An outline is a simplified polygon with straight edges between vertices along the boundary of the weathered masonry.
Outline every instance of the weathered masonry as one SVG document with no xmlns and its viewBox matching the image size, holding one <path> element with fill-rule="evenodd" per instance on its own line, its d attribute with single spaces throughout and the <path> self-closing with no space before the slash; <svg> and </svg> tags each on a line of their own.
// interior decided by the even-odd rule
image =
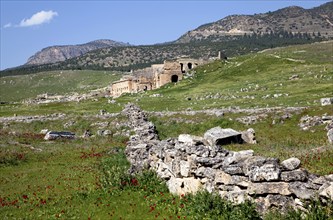
<svg viewBox="0 0 333 220">
<path fill-rule="evenodd" d="M 225 132 L 232 136 L 231 142 L 238 142 L 241 138 L 244 142 L 253 144 L 256 142 L 254 138 L 255 134 L 253 129 L 241 133 L 217 127 L 209 130 L 201 137 L 183 134 L 178 137 L 160 141 L 153 123 L 148 121 L 147 115 L 138 107 L 129 103 L 121 113 L 129 117 L 129 124 L 135 133 L 131 136 L 126 149 L 126 155 L 131 164 L 130 173 L 137 173 L 147 168 L 155 171 L 159 177 L 165 180 L 170 192 L 177 194 L 195 193 L 200 190 L 217 193 L 222 197 L 236 203 L 241 203 L 247 200 L 257 203 L 257 210 L 263 213 L 272 208 L 277 208 L 282 211 L 290 207 L 304 209 L 304 203 L 312 199 L 318 198 L 324 203 L 332 202 L 333 196 L 333 174 L 324 176 L 315 175 L 300 167 L 301 161 L 296 158 L 290 158 L 281 162 L 276 158 L 267 158 L 255 155 L 253 150 L 248 150 L 236 152 L 227 150 L 220 146 L 222 139 L 226 137 Z"/>
<path fill-rule="evenodd" d="M 209 60 L 195 59 L 183 57 L 172 60 L 165 60 L 163 64 L 156 64 L 144 69 L 137 70 L 130 75 L 127 75 L 123 77 L 118 81 L 112 83 L 111 88 L 111 96 L 118 97 L 122 94 L 127 93 L 135 93 L 143 91 L 156 89 L 166 84 L 171 82 L 176 83 L 181 80 L 182 80 L 185 73 L 198 66 L 209 62 Z M 226 59 L 225 55 L 222 58 L 220 52 L 218 57 L 212 59 Z"/>
</svg>

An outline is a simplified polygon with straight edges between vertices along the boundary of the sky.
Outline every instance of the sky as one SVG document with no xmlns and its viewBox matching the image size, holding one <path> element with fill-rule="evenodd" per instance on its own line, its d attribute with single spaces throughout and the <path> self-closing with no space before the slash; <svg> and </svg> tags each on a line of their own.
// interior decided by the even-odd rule
<svg viewBox="0 0 333 220">
<path fill-rule="evenodd" d="M 0 0 L 1 40 L 1 49 L 0 70 L 21 65 L 27 62 L 28 58 L 45 47 L 57 45 L 63 45 L 80 44 L 99 39 L 108 39 L 138 45 L 156 44 L 175 40 L 187 32 L 207 23 L 216 21 L 233 14 L 247 14 L 264 13 L 295 5 L 307 9 L 315 7 L 330 1 L 328 0 L 305 0 L 301 1 L 287 0 L 219 0 L 210 1 L 206 0 L 162 0 L 156 1 L 126 0 L 118 1 L 112 0 L 106 1 L 52 0 L 36 0 L 32 1 Z"/>
</svg>

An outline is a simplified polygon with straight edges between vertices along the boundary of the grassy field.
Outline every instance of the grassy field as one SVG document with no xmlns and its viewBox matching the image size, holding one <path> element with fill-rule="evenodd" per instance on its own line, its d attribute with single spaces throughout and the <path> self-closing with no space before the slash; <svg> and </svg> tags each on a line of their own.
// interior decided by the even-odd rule
<svg viewBox="0 0 333 220">
<path fill-rule="evenodd" d="M 118 80 L 121 76 L 115 72 L 103 71 L 76 70 L 72 71 L 64 70 L 66 71 L 53 71 L 27 75 L 17 76 L 8 76 L 0 78 L 0 101 L 6 102 L 13 101 L 21 101 L 22 99 L 33 98 L 40 94 L 47 93 L 62 95 L 72 92 L 84 93 L 92 90 L 108 86 L 113 81 Z"/>
<path fill-rule="evenodd" d="M 52 121 L 24 123 L 12 122 L 0 124 L 0 219 L 245 219 L 257 219 L 258 215 L 251 204 L 240 206 L 234 206 L 211 195 L 201 194 L 194 196 L 177 197 L 168 193 L 165 185 L 149 172 L 140 176 L 131 177 L 126 174 L 128 165 L 123 152 L 127 138 L 122 136 L 106 137 L 60 141 L 45 141 L 40 133 L 40 129 L 61 130 L 68 130 L 80 135 L 88 128 L 94 134 L 100 129 L 92 124 L 105 121 L 111 123 L 104 129 L 109 129 L 114 133 L 126 127 L 117 128 L 114 124 L 127 120 L 123 117 L 98 118 L 99 111 L 103 109 L 110 113 L 120 112 L 126 102 L 134 102 L 147 111 L 175 111 L 191 109 L 195 110 L 236 107 L 248 109 L 256 107 L 277 107 L 300 106 L 307 108 L 284 120 L 279 120 L 284 113 L 269 113 L 267 117 L 253 125 L 247 125 L 237 122 L 237 117 L 249 115 L 245 113 L 227 113 L 223 116 L 209 116 L 205 114 L 187 115 L 180 113 L 171 117 L 149 114 L 149 119 L 155 123 L 161 139 L 178 136 L 183 133 L 203 135 L 205 131 L 215 126 L 228 127 L 241 131 L 251 127 L 255 128 L 258 145 L 229 145 L 225 147 L 232 150 L 254 149 L 255 154 L 283 159 L 295 156 L 301 159 L 302 167 L 320 175 L 333 174 L 333 147 L 327 143 L 325 125 L 314 126 L 307 131 L 302 131 L 298 125 L 301 117 L 307 115 L 312 116 L 333 115 L 333 106 L 320 106 L 320 98 L 333 96 L 333 81 L 332 42 L 320 43 L 268 50 L 258 53 L 232 58 L 225 62 L 217 61 L 195 69 L 195 75 L 178 83 L 166 85 L 161 89 L 133 95 L 125 95 L 117 99 L 115 104 L 109 104 L 107 98 L 101 98 L 79 102 L 55 103 L 36 105 L 28 105 L 18 103 L 0 104 L 0 117 L 18 115 L 45 115 L 55 113 L 66 113 L 65 119 Z M 61 94 L 69 92 L 82 92 L 108 84 L 120 76 L 110 73 L 82 71 L 64 71 L 63 74 L 69 74 L 68 79 L 59 73 L 42 73 L 34 75 L 1 78 L 1 101 L 18 101 L 46 92 Z M 329 219 L 333 212 L 332 207 L 323 208 L 312 206 L 309 219 Z M 265 219 L 301 219 L 300 213 L 293 212 L 286 217 L 276 213 L 269 213 Z M 65 122 L 74 121 L 73 125 L 64 128 Z M 152 97 L 151 94 L 160 94 L 160 97 Z M 296 74 L 296 80 L 289 79 Z"/>
</svg>

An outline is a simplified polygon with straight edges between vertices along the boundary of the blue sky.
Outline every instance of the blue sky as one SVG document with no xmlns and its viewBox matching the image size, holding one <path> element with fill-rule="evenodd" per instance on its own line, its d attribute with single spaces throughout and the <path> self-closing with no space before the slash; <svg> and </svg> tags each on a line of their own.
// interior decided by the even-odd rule
<svg viewBox="0 0 333 220">
<path fill-rule="evenodd" d="M 226 1 L 205 1 L 201 0 L 191 1 L 172 0 L 152 1 L 130 1 L 126 0 L 120 1 L 53 1 L 41 0 L 29 1 L 1 0 L 1 51 L 0 70 L 24 64 L 30 56 L 48 46 L 86 43 L 93 40 L 102 39 L 108 39 L 125 42 L 136 45 L 142 45 L 160 43 L 175 40 L 186 32 L 206 23 L 216 21 L 232 14 L 247 14 L 262 13 L 293 5 L 300 6 L 307 9 L 318 6 L 329 0 L 305 0 L 301 1 L 283 0 L 275 0 L 267 1 L 261 0 L 253 1 L 249 0 L 245 1 L 230 0 Z"/>
</svg>

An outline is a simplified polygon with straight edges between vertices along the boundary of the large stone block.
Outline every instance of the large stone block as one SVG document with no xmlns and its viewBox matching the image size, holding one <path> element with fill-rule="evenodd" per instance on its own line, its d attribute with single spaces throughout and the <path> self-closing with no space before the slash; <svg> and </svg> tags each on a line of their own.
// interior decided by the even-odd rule
<svg viewBox="0 0 333 220">
<path fill-rule="evenodd" d="M 286 182 L 297 181 L 302 181 L 302 182 L 306 180 L 307 178 L 307 172 L 305 170 L 301 169 L 296 169 L 298 170 L 286 171 L 281 173 L 281 180 Z"/>
<path fill-rule="evenodd" d="M 240 204 L 245 202 L 247 200 L 251 199 L 245 190 L 241 190 L 237 191 L 227 191 L 229 192 L 224 191 L 220 191 L 219 193 L 221 197 L 226 199 L 236 204 Z"/>
<path fill-rule="evenodd" d="M 272 181 L 279 180 L 280 173 L 280 169 L 278 168 L 277 164 L 265 164 L 261 166 L 254 166 L 249 173 L 249 177 L 251 181 L 255 182 L 268 181 Z"/>
<path fill-rule="evenodd" d="M 185 177 L 189 177 L 190 176 L 191 164 L 191 163 L 187 161 L 181 160 L 180 163 L 180 172 L 181 176 Z"/>
<path fill-rule="evenodd" d="M 291 195 L 291 191 L 289 189 L 289 185 L 288 183 L 280 182 L 271 182 L 253 183 L 251 182 L 249 185 L 247 190 L 250 195 L 254 195 L 254 194 L 258 195 L 267 194 L 274 194 L 287 195 Z"/>
<path fill-rule="evenodd" d="M 235 185 L 243 187 L 247 187 L 249 184 L 249 178 L 244 176 L 230 175 L 222 171 L 216 171 L 215 178 L 215 184 L 233 185 Z"/>
<path fill-rule="evenodd" d="M 207 133 L 204 134 L 204 139 L 211 145 L 225 145 L 233 143 L 242 143 L 241 133 L 238 132 L 230 128 L 224 129 L 223 129 L 220 127 L 215 127 L 205 132 Z"/>
<path fill-rule="evenodd" d="M 202 185 L 199 179 L 195 179 L 194 177 L 184 178 L 176 178 L 172 177 L 167 183 L 168 188 L 171 193 L 179 195 L 184 194 L 191 193 L 195 193 L 199 191 L 202 187 Z"/>
<path fill-rule="evenodd" d="M 310 199 L 315 197 L 316 191 L 308 188 L 306 183 L 300 182 L 290 182 L 289 185 L 289 191 L 297 197 L 301 199 Z"/>
</svg>

